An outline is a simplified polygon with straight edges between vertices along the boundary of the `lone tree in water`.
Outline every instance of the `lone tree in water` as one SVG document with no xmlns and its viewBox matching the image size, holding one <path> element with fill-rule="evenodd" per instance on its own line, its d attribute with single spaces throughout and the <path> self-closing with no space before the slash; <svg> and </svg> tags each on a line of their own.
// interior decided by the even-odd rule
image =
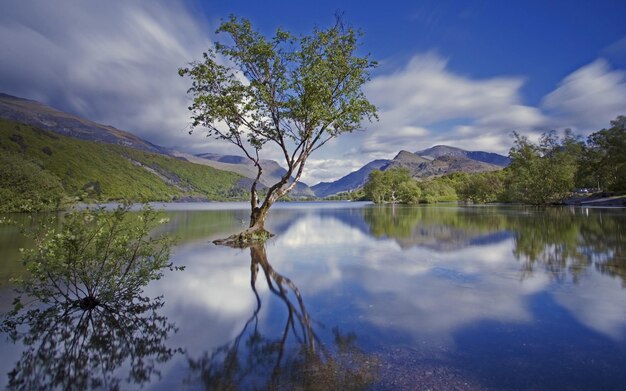
<svg viewBox="0 0 626 391">
<path fill-rule="evenodd" d="M 270 236 L 264 226 L 266 216 L 272 204 L 290 192 L 302 175 L 306 161 L 312 153 L 337 136 L 359 129 L 363 119 L 371 120 L 376 117 L 376 107 L 369 102 L 361 88 L 369 79 L 369 71 L 377 65 L 368 55 L 361 57 L 356 55 L 360 33 L 343 25 L 339 17 L 333 26 L 325 30 L 315 28 L 310 35 L 296 36 L 280 29 L 270 39 L 253 30 L 250 21 L 231 16 L 229 20 L 222 23 L 216 33 L 227 33 L 231 39 L 229 44 L 218 43 L 203 55 L 203 60 L 191 63 L 189 67 L 179 69 L 179 75 L 191 77 L 192 85 L 188 92 L 194 96 L 193 103 L 189 108 L 192 113 L 193 127 L 202 126 L 208 130 L 206 135 L 235 144 L 258 169 L 251 187 L 251 212 L 249 229 L 218 243 L 242 245 Z M 276 147 L 281 151 L 287 172 L 266 191 L 261 202 L 257 188 L 262 174 L 260 152 L 266 145 Z"/>
</svg>

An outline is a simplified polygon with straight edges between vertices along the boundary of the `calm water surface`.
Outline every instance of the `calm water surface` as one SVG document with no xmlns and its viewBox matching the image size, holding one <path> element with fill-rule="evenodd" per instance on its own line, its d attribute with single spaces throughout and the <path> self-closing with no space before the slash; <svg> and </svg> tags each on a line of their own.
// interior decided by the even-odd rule
<svg viewBox="0 0 626 391">
<path fill-rule="evenodd" d="M 213 389 L 349 389 L 510 390 L 624 390 L 626 375 L 626 209 L 536 208 L 484 206 L 379 206 L 357 203 L 315 203 L 307 204 L 281 204 L 271 211 L 267 229 L 278 234 L 263 247 L 242 250 L 213 245 L 211 241 L 241 230 L 247 218 L 246 204 L 188 204 L 168 206 L 169 223 L 163 229 L 180 238 L 171 260 L 187 269 L 172 273 L 146 287 L 147 295 L 164 297 L 158 314 L 169 326 L 158 341 L 172 350 L 172 354 L 158 361 L 149 348 L 132 350 L 153 368 L 145 382 L 126 382 L 136 362 L 129 358 L 103 368 L 101 374 L 90 374 L 94 378 L 119 378 L 121 389 L 180 390 Z M 21 274 L 18 248 L 30 245 L 12 228 L 0 226 L 0 260 L 1 264 L 0 309 L 9 309 L 12 294 L 8 278 Z M 24 354 L 23 346 L 2 340 L 0 370 L 7 375 Z M 50 364 L 42 361 L 28 376 L 42 376 Z M 155 329 L 138 327 L 134 332 L 151 336 Z M 111 334 L 107 343 L 115 344 L 116 332 Z M 65 357 L 62 352 L 54 352 L 54 357 Z"/>
</svg>

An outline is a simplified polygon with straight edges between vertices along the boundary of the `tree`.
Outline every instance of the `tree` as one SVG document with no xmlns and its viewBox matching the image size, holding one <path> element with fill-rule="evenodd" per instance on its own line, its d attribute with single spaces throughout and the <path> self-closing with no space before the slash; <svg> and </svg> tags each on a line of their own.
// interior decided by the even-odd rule
<svg viewBox="0 0 626 391">
<path fill-rule="evenodd" d="M 232 16 L 222 23 L 216 33 L 226 33 L 231 39 L 231 44 L 217 43 L 203 55 L 203 60 L 191 63 L 189 67 L 179 69 L 179 75 L 191 77 L 192 85 L 189 91 L 193 96 L 193 102 L 189 108 L 192 113 L 193 127 L 201 125 L 206 128 L 207 136 L 235 144 L 255 166 L 258 172 L 250 188 L 251 214 L 249 228 L 242 232 L 218 243 L 243 245 L 269 236 L 263 225 L 271 205 L 292 190 L 301 176 L 309 156 L 332 139 L 360 128 L 362 119 L 376 119 L 376 108 L 367 99 L 362 90 L 363 84 L 369 80 L 369 71 L 377 65 L 369 57 L 356 55 L 360 33 L 344 25 L 339 17 L 333 26 L 324 30 L 315 28 L 310 35 L 295 36 L 279 28 L 272 38 L 266 38 L 252 28 L 250 21 Z M 265 145 L 277 147 L 284 159 L 286 171 L 279 181 L 269 187 L 261 202 L 257 189 L 261 174 L 260 153 Z"/>
<path fill-rule="evenodd" d="M 561 201 L 570 194 L 575 185 L 575 175 L 577 171 L 577 162 L 580 151 L 580 143 L 570 132 L 566 132 L 565 137 L 561 140 L 554 131 L 543 134 L 539 144 L 532 143 L 527 137 L 514 133 L 514 144 L 509 153 L 511 163 L 508 168 L 508 182 L 509 195 L 512 200 L 537 205 L 544 205 Z"/>
<path fill-rule="evenodd" d="M 456 185 L 456 191 L 459 199 L 476 203 L 488 203 L 495 202 L 501 199 L 504 191 L 503 174 L 503 170 L 489 172 L 466 174 L 462 177 L 460 177 Z"/>
<path fill-rule="evenodd" d="M 597 187 L 601 189 L 617 191 L 622 191 L 626 190 L 626 116 L 618 116 L 615 120 L 611 121 L 611 128 L 607 129 L 603 129 L 590 135 L 584 148 L 582 154 L 580 168 L 578 175 L 579 179 L 585 187 Z"/>
<path fill-rule="evenodd" d="M 111 211 L 102 209 L 77 211 L 66 214 L 62 226 L 56 227 L 51 223 L 43 223 L 41 228 L 32 234 L 35 244 L 34 248 L 23 251 L 23 260 L 28 273 L 23 277 L 12 280 L 17 286 L 16 290 L 20 295 L 15 303 L 14 313 L 22 310 L 21 297 L 47 304 L 67 303 L 83 309 L 92 309 L 114 301 L 131 299 L 139 295 L 146 284 L 161 277 L 165 269 L 181 269 L 173 266 L 169 260 L 171 241 L 170 237 L 150 234 L 156 227 L 166 221 L 148 206 L 139 213 L 129 213 L 129 206 L 124 206 Z"/>
<path fill-rule="evenodd" d="M 401 186 L 404 182 L 414 182 L 407 168 L 394 167 L 385 171 L 375 170 L 369 173 L 368 181 L 364 186 L 364 190 L 367 198 L 377 203 L 404 201 L 407 189 L 414 188 L 410 185 Z"/>
</svg>

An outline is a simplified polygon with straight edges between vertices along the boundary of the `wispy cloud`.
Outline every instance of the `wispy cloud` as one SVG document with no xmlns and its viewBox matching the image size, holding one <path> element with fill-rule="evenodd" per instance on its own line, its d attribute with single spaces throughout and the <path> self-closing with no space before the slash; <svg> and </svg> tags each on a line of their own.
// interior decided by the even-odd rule
<svg viewBox="0 0 626 391">
<path fill-rule="evenodd" d="M 0 46 L 4 49 L 0 62 L 0 90 L 12 94 L 42 101 L 58 108 L 133 132 L 158 144 L 169 146 L 178 145 L 192 147 L 205 144 L 208 140 L 199 135 L 190 137 L 185 130 L 189 122 L 187 89 L 189 83 L 178 76 L 177 69 L 200 56 L 211 45 L 210 27 L 180 3 L 163 1 L 137 2 L 92 2 L 70 1 L 59 2 L 22 1 L 18 2 L 3 2 L 0 6 Z"/>
<path fill-rule="evenodd" d="M 563 126 L 568 126 L 583 131 L 596 130 L 607 125 L 609 121 L 620 115 L 626 114 L 626 72 L 612 69 L 607 61 L 598 59 L 567 76 L 554 91 L 548 94 L 543 101 L 543 106 L 556 118 L 553 118 Z"/>
<path fill-rule="evenodd" d="M 411 146 L 415 150 L 451 140 L 456 146 L 473 149 L 481 148 L 503 152 L 508 148 L 510 131 L 522 127 L 528 128 L 541 125 L 545 120 L 539 110 L 521 103 L 519 91 L 525 81 L 520 77 L 498 77 L 486 79 L 476 79 L 456 74 L 448 69 L 446 60 L 434 53 L 414 56 L 403 69 L 391 74 L 377 77 L 367 87 L 367 94 L 381 110 L 380 121 L 363 143 L 363 152 L 382 151 L 394 152 Z M 441 129 L 443 124 L 454 120 L 459 123 L 446 129 Z"/>
</svg>

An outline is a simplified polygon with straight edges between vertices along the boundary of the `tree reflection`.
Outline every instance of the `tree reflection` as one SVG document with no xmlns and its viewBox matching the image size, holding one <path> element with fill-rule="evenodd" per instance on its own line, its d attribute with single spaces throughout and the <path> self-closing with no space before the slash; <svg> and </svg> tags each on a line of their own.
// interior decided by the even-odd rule
<svg viewBox="0 0 626 391">
<path fill-rule="evenodd" d="M 277 272 L 268 261 L 264 245 L 250 246 L 251 266 L 251 287 L 256 299 L 256 308 L 238 335 L 231 341 L 211 352 L 207 352 L 198 359 L 189 359 L 191 374 L 187 381 L 191 383 L 200 382 L 206 390 L 263 389 L 302 389 L 313 390 L 344 389 L 348 390 L 365 388 L 375 380 L 377 361 L 360 350 L 356 345 L 356 338 L 353 333 L 343 334 L 337 329 L 333 329 L 334 345 L 332 349 L 321 343 L 315 332 L 298 287 L 288 278 Z M 285 323 L 277 334 L 271 336 L 263 334 L 259 322 L 259 316 L 262 306 L 262 300 L 257 290 L 257 281 L 260 275 L 264 278 L 271 293 L 284 304 L 286 311 Z"/>
<path fill-rule="evenodd" d="M 179 350 L 168 348 L 165 343 L 167 338 L 176 329 L 159 311 L 163 304 L 161 299 L 137 298 L 129 302 L 116 302 L 104 304 L 91 308 L 83 308 L 75 302 L 54 305 L 44 309 L 33 309 L 17 317 L 9 318 L 4 325 L 12 340 L 23 344 L 24 350 L 21 357 L 9 375 L 9 389 L 20 390 L 52 390 L 57 389 L 70 390 L 101 389 L 118 390 L 123 380 L 129 384 L 142 385 L 161 375 L 156 366 L 168 360 Z M 122 368 L 128 367 L 127 374 Z"/>
<path fill-rule="evenodd" d="M 575 283 L 593 266 L 596 270 L 604 274 L 620 278 L 626 287 L 626 236 L 624 230 L 626 219 L 623 212 L 607 210 L 594 210 L 575 208 L 550 208 L 541 210 L 529 216 L 516 216 L 509 219 L 509 225 L 515 236 L 514 256 L 522 262 L 523 278 L 532 275 L 536 268 L 540 267 L 549 272 L 555 279 L 561 280 L 571 277 Z"/>
<path fill-rule="evenodd" d="M 391 206 L 377 206 L 364 209 L 364 219 L 369 224 L 371 233 L 377 237 L 386 237 L 394 239 L 401 247 L 406 248 L 416 246 L 434 248 L 438 250 L 453 250 L 468 246 L 471 240 L 482 238 L 489 241 L 489 235 L 495 232 L 505 231 L 505 217 L 494 213 L 481 213 L 474 209 L 462 209 L 451 207 L 410 207 L 393 205 Z"/>
<path fill-rule="evenodd" d="M 480 243 L 485 244 L 512 237 L 514 242 L 513 255 L 521 263 L 522 279 L 532 276 L 538 269 L 545 270 L 553 279 L 562 280 L 570 278 L 576 283 L 592 267 L 600 273 L 620 278 L 626 287 L 626 216 L 622 210 L 556 207 L 546 208 L 509 207 L 502 209 L 481 206 L 473 208 L 437 207 L 376 207 L 364 209 L 363 216 L 374 236 L 392 238 L 403 248 L 415 246 L 431 248 L 440 251 L 450 251 Z"/>
</svg>

